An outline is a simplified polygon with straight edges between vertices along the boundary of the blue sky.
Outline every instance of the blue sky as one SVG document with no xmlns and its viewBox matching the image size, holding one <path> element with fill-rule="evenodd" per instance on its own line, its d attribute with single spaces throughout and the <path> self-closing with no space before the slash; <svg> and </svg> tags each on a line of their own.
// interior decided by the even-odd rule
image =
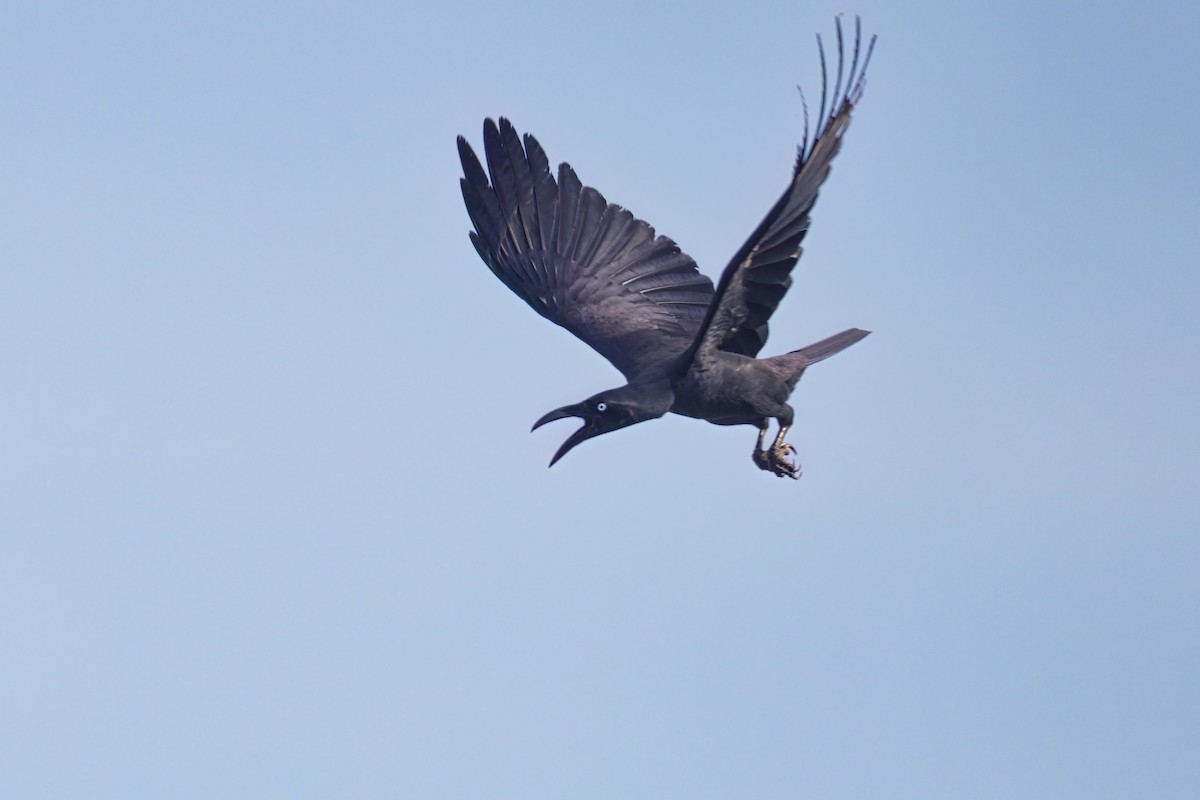
<svg viewBox="0 0 1200 800">
<path fill-rule="evenodd" d="M 0 794 L 6 797 L 831 798 L 1194 798 L 1200 790 L 1200 530 L 1197 301 L 1200 204 L 1198 6 L 1186 3 L 829 4 L 465 3 L 417 11 L 386 3 L 8 4 L 0 30 L 0 482 Z M 777 481 L 750 464 L 754 432 L 671 417 L 584 443 L 551 471 L 544 468 L 571 424 L 528 430 L 542 413 L 620 382 L 606 361 L 532 313 L 487 272 L 467 241 L 454 135 L 479 143 L 482 117 L 505 114 L 598 189 L 674 238 L 714 277 L 786 184 L 802 119 L 794 85 L 820 86 L 814 41 L 845 10 L 881 36 L 862 104 L 817 209 L 795 285 L 772 322 L 771 355 L 856 325 L 875 335 L 808 373 L 793 399 L 802 481 Z"/>
</svg>

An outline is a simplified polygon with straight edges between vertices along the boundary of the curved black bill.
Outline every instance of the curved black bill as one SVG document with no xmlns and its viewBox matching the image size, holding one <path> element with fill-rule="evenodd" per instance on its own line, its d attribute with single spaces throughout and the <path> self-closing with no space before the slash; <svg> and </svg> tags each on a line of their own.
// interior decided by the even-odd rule
<svg viewBox="0 0 1200 800">
<path fill-rule="evenodd" d="M 596 435 L 600 432 L 593 423 L 587 408 L 584 404 L 576 404 L 556 409 L 546 414 L 534 423 L 531 431 L 536 429 L 549 422 L 570 417 L 579 417 L 585 421 L 584 425 L 564 441 L 549 463 L 551 467 L 569 451 L 581 442 Z"/>
</svg>

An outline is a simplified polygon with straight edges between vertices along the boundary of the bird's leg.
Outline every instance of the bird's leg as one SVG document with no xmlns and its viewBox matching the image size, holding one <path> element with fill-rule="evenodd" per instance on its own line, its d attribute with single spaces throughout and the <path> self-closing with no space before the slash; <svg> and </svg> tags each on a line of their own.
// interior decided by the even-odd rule
<svg viewBox="0 0 1200 800">
<path fill-rule="evenodd" d="M 758 443 L 753 456 L 754 462 L 762 469 L 778 476 L 799 479 L 802 474 L 799 465 L 788 458 L 796 452 L 795 447 L 783 440 L 791 425 L 782 425 L 770 449 L 766 450 L 761 449 L 766 430 L 765 426 L 759 429 Z"/>
<path fill-rule="evenodd" d="M 795 446 L 783 441 L 791 425 L 781 425 L 772 447 L 769 458 L 772 464 L 774 473 L 778 476 L 799 479 L 801 475 L 801 470 L 799 465 L 787 457 L 796 453 Z"/>
<path fill-rule="evenodd" d="M 763 442 L 768 430 L 768 421 L 764 420 L 758 431 L 757 442 L 752 454 L 752 459 L 756 466 L 765 471 L 771 471 L 768 460 L 768 454 L 763 448 Z"/>
</svg>

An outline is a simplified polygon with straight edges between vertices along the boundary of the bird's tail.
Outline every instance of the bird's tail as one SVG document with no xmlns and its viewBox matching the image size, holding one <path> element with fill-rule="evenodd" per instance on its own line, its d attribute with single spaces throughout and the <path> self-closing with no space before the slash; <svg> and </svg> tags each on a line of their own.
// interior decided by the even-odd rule
<svg viewBox="0 0 1200 800">
<path fill-rule="evenodd" d="M 838 353 L 869 335 L 870 331 L 852 328 L 792 352 L 787 355 L 798 355 L 804 357 L 805 366 L 818 362 Z"/>
</svg>

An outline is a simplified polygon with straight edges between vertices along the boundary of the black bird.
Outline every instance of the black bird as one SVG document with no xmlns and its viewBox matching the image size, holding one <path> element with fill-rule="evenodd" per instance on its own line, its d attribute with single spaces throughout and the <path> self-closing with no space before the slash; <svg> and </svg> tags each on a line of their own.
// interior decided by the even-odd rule
<svg viewBox="0 0 1200 800">
<path fill-rule="evenodd" d="M 870 332 L 853 328 L 785 355 L 756 359 L 767 338 L 769 318 L 788 289 L 819 188 L 826 179 L 863 90 L 865 74 L 875 42 L 873 35 L 860 64 L 861 21 L 856 20 L 852 57 L 846 72 L 841 19 L 837 21 L 838 64 L 833 92 L 829 95 L 824 46 L 817 35 L 823 82 L 818 124 L 810 143 L 806 106 L 805 129 L 789 186 L 724 270 L 716 289 L 675 242 L 581 182 L 567 163 L 559 165 L 557 181 L 551 174 L 546 154 L 531 134 L 520 138 L 507 118 L 483 123 L 487 173 L 463 136 L 457 142 L 465 177 L 459 182 L 474 229 L 469 236 L 481 258 L 502 282 L 543 316 L 573 333 L 609 360 L 625 376 L 627 384 L 544 414 L 532 428 L 572 415 L 585 422 L 555 453 L 551 466 L 576 445 L 593 437 L 672 412 L 722 425 L 757 425 L 758 439 L 752 455 L 755 465 L 780 477 L 798 478 L 801 470 L 789 457 L 796 449 L 784 440 L 795 416 L 787 400 L 806 368 L 860 341 Z M 771 417 L 780 424 L 771 447 L 762 447 Z"/>
</svg>

